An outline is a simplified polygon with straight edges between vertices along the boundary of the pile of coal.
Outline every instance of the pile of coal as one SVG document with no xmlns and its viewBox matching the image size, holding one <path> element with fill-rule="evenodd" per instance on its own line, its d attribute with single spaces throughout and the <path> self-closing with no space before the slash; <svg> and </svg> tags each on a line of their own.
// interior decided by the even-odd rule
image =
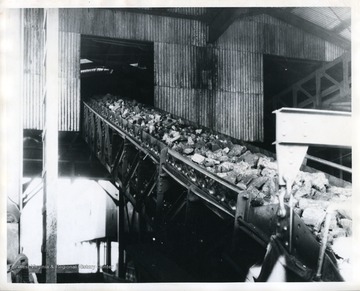
<svg viewBox="0 0 360 291">
<path fill-rule="evenodd" d="M 174 118 L 171 114 L 146 106 L 135 101 L 113 96 L 109 94 L 97 98 L 92 101 L 107 108 L 131 123 L 139 126 L 145 131 L 164 143 L 171 149 L 180 153 L 188 158 L 193 162 L 203 167 L 208 171 L 233 184 L 250 194 L 251 205 L 255 207 L 268 204 L 278 203 L 278 179 L 277 162 L 272 158 L 260 153 L 253 153 L 243 145 L 234 143 L 209 130 L 190 125 L 180 118 Z M 300 171 L 292 187 L 292 192 L 295 202 L 295 210 L 320 241 L 323 237 L 322 230 L 327 208 L 330 204 L 337 203 L 347 204 L 351 203 L 351 188 L 342 188 L 331 186 L 323 173 L 309 173 Z M 334 215 L 330 228 L 328 243 L 333 245 L 337 239 L 350 237 L 352 233 L 352 216 L 349 210 L 340 209 Z M 233 200 L 231 208 L 235 207 Z M 340 258 L 342 254 L 337 254 Z"/>
</svg>

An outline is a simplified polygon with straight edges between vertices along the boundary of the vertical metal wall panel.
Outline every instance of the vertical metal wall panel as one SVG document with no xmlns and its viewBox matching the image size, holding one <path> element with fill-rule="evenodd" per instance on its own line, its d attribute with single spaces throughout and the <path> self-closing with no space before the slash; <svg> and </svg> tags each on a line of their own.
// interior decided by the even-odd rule
<svg viewBox="0 0 360 291">
<path fill-rule="evenodd" d="M 330 49 L 326 50 L 326 41 L 316 37 L 299 29 L 267 15 L 260 15 L 248 17 L 235 21 L 219 38 L 215 44 L 216 47 L 231 50 L 247 51 L 296 58 L 302 58 L 318 60 L 324 60 L 327 58 L 326 53 L 329 53 Z M 337 48 L 340 52 L 342 48 Z"/>
<path fill-rule="evenodd" d="M 216 50 L 218 61 L 218 90 L 220 91 L 254 93 L 262 93 L 262 72 L 260 72 L 262 59 L 262 55 L 261 54 L 246 52 L 234 51 L 219 49 L 221 50 Z"/>
<path fill-rule="evenodd" d="M 59 37 L 60 60 L 59 81 L 61 85 L 60 92 L 59 109 L 59 130 L 68 131 L 79 131 L 80 113 L 80 33 L 60 32 Z"/>
<path fill-rule="evenodd" d="M 166 87 L 160 87 L 155 87 L 155 92 L 157 97 L 155 106 L 172 113 L 178 116 L 189 120 L 198 123 L 200 119 L 200 112 L 201 106 L 206 110 L 207 103 L 205 99 L 202 105 L 199 99 L 200 94 L 202 97 L 202 90 L 192 89 L 186 88 L 186 89 Z"/>
<path fill-rule="evenodd" d="M 201 85 L 198 76 L 198 58 L 201 58 L 202 51 L 199 47 L 185 45 L 161 43 L 155 43 L 154 50 L 154 63 L 156 68 L 155 71 L 155 84 L 166 87 L 189 88 L 200 88 Z"/>
<path fill-rule="evenodd" d="M 345 50 L 331 43 L 327 42 L 325 42 L 325 60 L 328 61 L 332 61 L 337 58 L 341 56 L 341 55 L 345 53 Z"/>
<path fill-rule="evenodd" d="M 209 94 L 209 90 L 198 90 L 196 97 L 198 104 L 198 116 L 197 123 L 204 126 L 209 127 L 209 123 L 208 118 L 210 101 Z"/>
<path fill-rule="evenodd" d="M 216 115 L 217 117 L 215 125 L 216 130 L 234 137 L 249 140 L 259 140 L 263 134 L 261 128 L 258 132 L 262 118 L 260 114 L 260 110 L 262 107 L 262 95 L 260 94 L 237 93 L 229 92 L 216 92 Z"/>
<path fill-rule="evenodd" d="M 175 43 L 198 46 L 205 46 L 206 42 L 207 24 L 195 20 L 156 16 L 151 15 L 139 14 L 119 10 L 103 9 L 96 9 L 61 9 L 61 17 L 69 18 L 69 23 L 73 24 L 72 28 L 62 19 L 61 27 L 70 32 L 75 32 L 84 34 L 131 39 L 168 43 Z"/>
<path fill-rule="evenodd" d="M 216 118 L 215 125 L 215 129 L 236 138 L 253 141 L 263 139 L 263 134 L 262 124 L 263 116 L 262 101 L 263 96 L 262 89 L 263 89 L 262 64 L 262 54 L 236 51 L 230 51 L 221 49 L 217 51 L 218 55 L 218 89 L 215 94 L 216 102 L 215 114 Z"/>
<path fill-rule="evenodd" d="M 225 31 L 223 35 L 220 36 L 216 44 L 220 48 L 230 50 L 246 51 L 251 52 L 260 52 L 261 50 L 258 40 L 259 31 L 259 27 L 262 27 L 258 23 L 246 20 L 248 19 L 240 19 L 242 20 L 237 20 Z"/>
<path fill-rule="evenodd" d="M 42 104 L 43 90 L 43 77 L 44 73 L 43 68 L 43 35 L 42 31 L 43 9 L 24 9 L 24 47 L 26 48 L 24 52 L 24 73 L 23 77 L 24 93 L 24 106 L 23 110 L 24 114 L 23 121 L 23 125 L 25 129 L 35 129 L 39 130 L 42 129 L 43 119 L 43 108 Z"/>
</svg>

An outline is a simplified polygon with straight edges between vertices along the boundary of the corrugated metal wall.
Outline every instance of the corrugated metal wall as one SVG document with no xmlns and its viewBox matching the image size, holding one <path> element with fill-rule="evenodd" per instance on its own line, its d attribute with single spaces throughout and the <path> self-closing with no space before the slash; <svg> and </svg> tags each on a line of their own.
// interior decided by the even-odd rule
<svg viewBox="0 0 360 291">
<path fill-rule="evenodd" d="M 343 52 L 337 47 L 267 15 L 258 15 L 235 21 L 214 45 L 207 45 L 208 29 L 207 25 L 199 21 L 133 13 L 109 9 L 60 9 L 61 51 L 61 130 L 78 130 L 80 95 L 79 63 L 80 41 L 80 34 L 154 42 L 154 76 L 155 106 L 237 138 L 250 141 L 261 141 L 263 137 L 263 53 L 294 58 L 303 58 L 317 60 L 332 60 Z M 189 8 L 180 12 L 192 15 L 201 15 L 204 11 Z M 29 80 L 28 85 L 36 86 Z"/>
<path fill-rule="evenodd" d="M 44 44 L 43 35 L 43 9 L 24 9 L 24 44 L 25 48 L 24 55 L 24 122 L 23 124 L 25 129 L 32 129 L 43 130 L 43 103 L 42 105 L 44 82 L 43 51 Z M 60 57 L 59 76 L 60 91 L 59 108 L 59 130 L 66 131 L 78 131 L 80 119 L 80 65 L 79 61 L 80 57 L 80 34 L 61 32 L 59 42 L 59 53 Z"/>
<path fill-rule="evenodd" d="M 43 33 L 42 31 L 43 9 L 25 9 L 24 12 L 24 62 L 23 66 L 24 70 L 23 81 L 24 90 L 23 109 L 23 126 L 27 129 L 42 129 L 43 125 L 43 115 L 42 104 L 44 81 L 43 56 Z"/>
<path fill-rule="evenodd" d="M 207 26 L 203 23 L 193 20 L 132 13 L 122 11 L 118 9 L 114 10 L 108 9 L 61 9 L 60 16 L 60 29 L 64 31 L 84 34 L 133 40 L 151 41 L 155 42 L 201 46 L 206 46 Z"/>
<path fill-rule="evenodd" d="M 132 13 L 108 9 L 60 9 L 60 29 L 67 33 L 111 37 L 123 39 L 149 41 L 154 42 L 154 73 L 155 106 L 196 122 L 200 122 L 205 125 L 209 124 L 209 114 L 196 109 L 205 103 L 204 98 L 209 95 L 208 91 L 204 96 L 201 92 L 208 88 L 208 82 L 200 72 L 206 67 L 206 47 L 207 26 L 198 21 Z M 66 70 L 75 71 L 73 61 L 67 61 L 64 66 L 71 66 Z M 190 9 L 183 12 L 189 14 L 202 12 Z M 71 50 L 78 44 L 74 43 L 64 46 Z M 72 89 L 61 87 L 67 92 Z M 192 106 L 198 102 L 199 106 Z M 78 96 L 73 98 L 78 101 Z"/>
<path fill-rule="evenodd" d="M 214 48 L 217 58 L 217 74 L 215 100 L 215 120 L 214 129 L 234 137 L 252 141 L 263 140 L 263 55 L 267 54 L 288 57 L 327 61 L 332 60 L 345 52 L 340 48 L 290 25 L 267 15 L 258 15 L 235 21 L 216 42 Z"/>
<path fill-rule="evenodd" d="M 60 89 L 59 130 L 66 131 L 79 131 L 80 127 L 80 41 L 81 37 L 79 33 L 60 32 L 59 37 L 59 55 L 60 59 L 59 74 Z"/>
</svg>

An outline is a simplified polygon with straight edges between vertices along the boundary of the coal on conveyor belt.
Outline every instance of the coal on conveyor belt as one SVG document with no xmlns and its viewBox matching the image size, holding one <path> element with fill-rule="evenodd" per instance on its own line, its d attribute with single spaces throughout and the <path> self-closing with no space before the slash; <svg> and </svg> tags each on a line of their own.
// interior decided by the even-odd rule
<svg viewBox="0 0 360 291">
<path fill-rule="evenodd" d="M 253 199 L 250 204 L 254 207 L 269 204 L 278 203 L 278 181 L 277 162 L 272 158 L 260 153 L 253 153 L 243 145 L 234 143 L 227 139 L 209 130 L 191 125 L 180 118 L 175 118 L 171 114 L 146 106 L 135 101 L 107 94 L 108 95 L 93 98 L 90 103 L 94 102 L 99 106 L 103 106 L 125 119 L 130 123 L 137 125 L 173 150 L 185 156 L 193 162 L 233 184 L 242 190 L 251 191 Z M 335 213 L 332 218 L 329 229 L 328 244 L 333 250 L 341 263 L 346 263 L 349 259 L 345 246 L 349 243 L 348 239 L 352 234 L 352 217 L 350 209 L 352 192 L 350 188 L 339 188 L 331 185 L 323 172 L 309 173 L 300 171 L 292 187 L 292 192 L 294 199 L 295 210 L 320 241 L 327 208 L 332 204 L 337 205 Z M 234 201 L 229 202 L 235 207 Z"/>
</svg>

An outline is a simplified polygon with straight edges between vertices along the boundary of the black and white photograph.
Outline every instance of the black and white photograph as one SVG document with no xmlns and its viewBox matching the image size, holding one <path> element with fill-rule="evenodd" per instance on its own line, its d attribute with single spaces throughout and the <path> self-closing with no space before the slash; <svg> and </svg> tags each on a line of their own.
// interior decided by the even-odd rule
<svg viewBox="0 0 360 291">
<path fill-rule="evenodd" d="M 357 17 L 350 2 L 327 1 L 328 5 L 302 6 L 236 4 L 230 5 L 185 5 L 85 6 L 73 7 L 47 6 L 1 7 L 1 96 L 0 190 L 1 198 L 1 260 L 7 264 L 1 270 L 1 290 L 27 287 L 36 289 L 35 285 L 79 287 L 100 286 L 101 290 L 109 288 L 187 288 L 238 289 L 284 286 L 319 286 L 328 290 L 342 290 L 347 286 L 359 291 L 358 266 L 358 197 L 354 151 L 359 139 L 356 133 L 356 91 L 356 39 L 352 29 Z"/>
</svg>

